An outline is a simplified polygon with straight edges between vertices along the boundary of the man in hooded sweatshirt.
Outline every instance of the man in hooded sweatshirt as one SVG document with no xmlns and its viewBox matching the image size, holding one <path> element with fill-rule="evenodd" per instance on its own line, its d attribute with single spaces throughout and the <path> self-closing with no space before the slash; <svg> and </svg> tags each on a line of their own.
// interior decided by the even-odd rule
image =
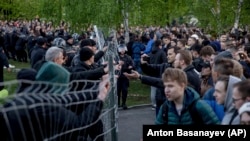
<svg viewBox="0 0 250 141">
<path fill-rule="evenodd" d="M 243 80 L 235 84 L 234 83 L 233 90 L 232 99 L 234 107 L 240 112 L 238 112 L 234 113 L 238 115 L 242 118 L 240 110 L 239 110 L 245 103 L 249 103 L 250 101 L 250 92 L 249 94 L 250 88 L 250 81 L 248 78 L 247 80 Z M 248 110 L 250 111 L 250 107 Z"/>
<path fill-rule="evenodd" d="M 239 116 L 236 116 L 234 113 L 238 111 L 234 108 L 233 103 L 232 95 L 233 93 L 233 85 L 236 83 L 241 81 L 241 79 L 236 77 L 232 75 L 233 73 L 233 64 L 232 60 L 226 58 L 223 58 L 216 60 L 212 70 L 213 81 L 216 82 L 215 87 L 215 91 L 213 95 L 215 98 L 217 103 L 223 105 L 225 114 L 222 120 L 221 124 L 226 125 L 239 124 L 240 120 L 239 121 Z"/>
</svg>

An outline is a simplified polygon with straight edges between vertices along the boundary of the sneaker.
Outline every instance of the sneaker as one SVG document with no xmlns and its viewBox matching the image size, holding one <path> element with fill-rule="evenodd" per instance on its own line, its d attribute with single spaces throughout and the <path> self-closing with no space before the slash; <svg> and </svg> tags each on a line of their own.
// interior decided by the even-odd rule
<svg viewBox="0 0 250 141">
<path fill-rule="evenodd" d="M 15 66 L 10 64 L 9 63 L 9 68 L 13 69 L 14 67 L 15 69 Z M 6 69 L 6 66 L 4 66 L 4 69 Z"/>
<path fill-rule="evenodd" d="M 152 105 L 151 109 L 154 110 L 156 109 L 156 105 Z"/>
<path fill-rule="evenodd" d="M 10 68 L 15 68 L 15 66 L 10 64 L 9 65 Z"/>
</svg>

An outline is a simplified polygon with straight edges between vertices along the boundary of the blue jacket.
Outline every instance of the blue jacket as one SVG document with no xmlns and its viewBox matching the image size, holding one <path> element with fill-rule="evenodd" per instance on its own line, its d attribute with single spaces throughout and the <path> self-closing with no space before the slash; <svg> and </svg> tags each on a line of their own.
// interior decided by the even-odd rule
<svg viewBox="0 0 250 141">
<path fill-rule="evenodd" d="M 153 44 L 154 44 L 154 40 L 153 39 L 149 39 L 151 40 L 147 43 L 146 50 L 144 52 L 145 54 L 149 54 L 151 52 Z"/>
<path fill-rule="evenodd" d="M 203 100 L 205 101 L 209 104 L 217 116 L 220 121 L 222 121 L 222 120 L 224 116 L 224 106 L 222 105 L 217 104 L 216 101 L 212 100 Z"/>
<path fill-rule="evenodd" d="M 203 96 L 203 99 L 206 100 L 215 100 L 215 96 L 214 98 L 213 94 L 215 90 L 214 87 L 212 87 L 208 89 Z"/>
<path fill-rule="evenodd" d="M 133 54 L 132 52 L 132 57 L 134 61 L 140 61 L 141 55 L 141 51 L 144 51 L 145 50 L 145 46 L 141 43 L 137 41 L 135 41 L 132 46 L 132 50 Z"/>
</svg>

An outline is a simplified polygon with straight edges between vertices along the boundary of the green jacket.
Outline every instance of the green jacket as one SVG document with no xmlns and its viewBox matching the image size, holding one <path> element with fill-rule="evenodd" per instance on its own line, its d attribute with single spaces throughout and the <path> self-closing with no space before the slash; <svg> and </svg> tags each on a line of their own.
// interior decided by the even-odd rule
<svg viewBox="0 0 250 141">
<path fill-rule="evenodd" d="M 196 104 L 194 105 L 193 105 L 196 110 L 194 111 L 199 112 L 195 115 L 199 115 L 202 120 L 203 123 L 206 124 L 220 124 L 220 122 L 216 115 L 212 109 L 205 101 L 201 100 L 200 99 L 199 95 L 196 91 L 189 87 L 185 89 L 184 94 L 183 109 L 182 107 L 181 115 L 178 115 L 174 102 L 166 100 L 163 105 L 161 107 L 158 114 L 156 119 L 155 124 L 161 124 L 178 125 L 182 125 L 195 124 L 195 123 L 192 118 L 190 111 L 188 108 L 191 107 L 190 105 L 197 100 Z M 164 118 L 163 115 L 164 111 L 167 111 L 167 110 L 163 110 L 163 107 L 168 108 L 168 113 L 166 114 L 167 118 Z M 163 106 L 165 103 L 166 105 L 167 106 Z M 165 120 L 168 119 L 168 121 Z"/>
</svg>

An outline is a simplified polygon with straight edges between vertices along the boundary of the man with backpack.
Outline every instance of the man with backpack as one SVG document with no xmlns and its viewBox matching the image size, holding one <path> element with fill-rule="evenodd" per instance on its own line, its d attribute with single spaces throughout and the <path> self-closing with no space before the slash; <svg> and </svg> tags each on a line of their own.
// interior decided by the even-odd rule
<svg viewBox="0 0 250 141">
<path fill-rule="evenodd" d="M 163 83 L 165 88 L 164 89 L 165 95 L 167 99 L 163 104 L 161 107 L 156 119 L 155 124 L 180 124 L 178 125 L 185 124 L 220 124 L 219 120 L 212 109 L 211 108 L 205 101 L 200 100 L 200 96 L 199 95 L 193 88 L 189 87 L 187 87 L 188 81 L 187 82 L 187 77 L 184 71 L 179 69 L 173 68 L 167 68 L 164 72 L 162 76 Z"/>
</svg>

